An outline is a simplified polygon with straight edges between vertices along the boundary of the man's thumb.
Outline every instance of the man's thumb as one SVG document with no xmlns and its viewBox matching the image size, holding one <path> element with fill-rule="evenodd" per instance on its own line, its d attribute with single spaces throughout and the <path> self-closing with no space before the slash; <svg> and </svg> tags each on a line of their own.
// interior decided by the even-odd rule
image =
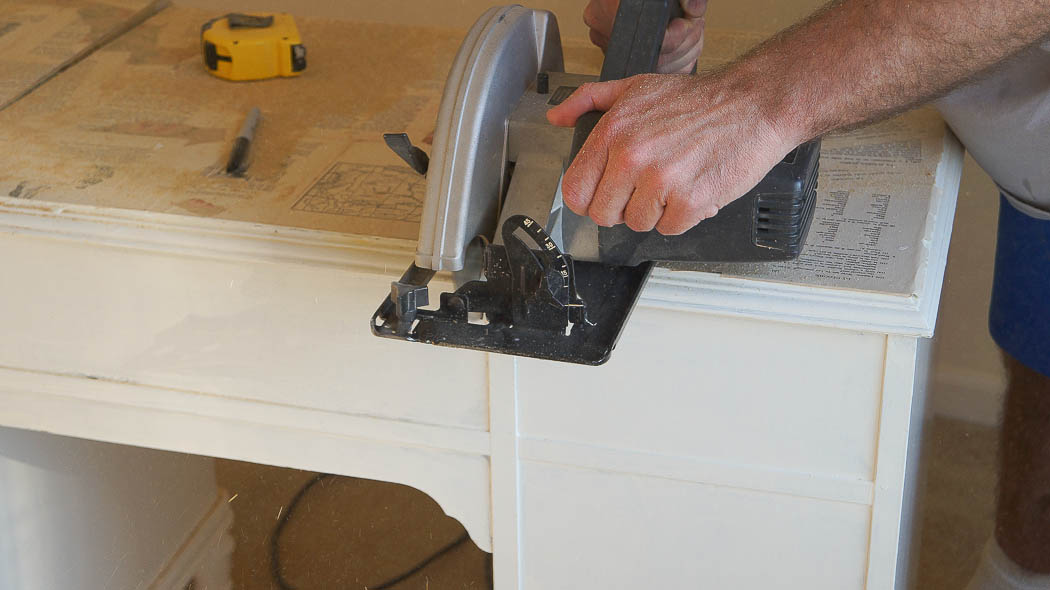
<svg viewBox="0 0 1050 590">
<path fill-rule="evenodd" d="M 629 79 L 623 79 L 604 82 L 590 83 L 581 86 L 560 104 L 551 109 L 547 113 L 548 120 L 553 124 L 559 126 L 571 126 L 575 124 L 578 117 L 590 111 L 609 111 L 629 84 Z"/>
<path fill-rule="evenodd" d="M 686 18 L 698 18 L 704 16 L 706 11 L 707 0 L 680 0 L 681 5 Z"/>
</svg>

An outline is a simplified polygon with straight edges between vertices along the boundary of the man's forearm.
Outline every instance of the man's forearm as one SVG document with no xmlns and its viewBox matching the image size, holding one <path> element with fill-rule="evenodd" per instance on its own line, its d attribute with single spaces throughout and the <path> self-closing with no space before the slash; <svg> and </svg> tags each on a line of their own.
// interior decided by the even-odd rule
<svg viewBox="0 0 1050 590">
<path fill-rule="evenodd" d="M 731 66 L 740 81 L 741 90 L 769 101 L 765 106 L 776 125 L 800 142 L 833 130 L 882 118 L 939 96 L 964 81 L 1044 38 L 1050 31 L 1050 0 L 835 0 L 806 20 L 769 40 Z"/>
</svg>

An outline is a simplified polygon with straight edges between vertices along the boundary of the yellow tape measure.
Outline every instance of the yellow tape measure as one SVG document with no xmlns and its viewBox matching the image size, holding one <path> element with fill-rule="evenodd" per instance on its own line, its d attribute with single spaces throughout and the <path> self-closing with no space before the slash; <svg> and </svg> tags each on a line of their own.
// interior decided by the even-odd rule
<svg viewBox="0 0 1050 590">
<path fill-rule="evenodd" d="M 250 14 L 232 13 L 209 21 L 201 27 L 201 44 L 205 69 L 218 77 L 230 80 L 257 80 L 281 76 L 297 76 L 306 68 L 306 51 L 300 40 L 299 33 L 292 16 L 283 13 L 263 14 Z"/>
</svg>

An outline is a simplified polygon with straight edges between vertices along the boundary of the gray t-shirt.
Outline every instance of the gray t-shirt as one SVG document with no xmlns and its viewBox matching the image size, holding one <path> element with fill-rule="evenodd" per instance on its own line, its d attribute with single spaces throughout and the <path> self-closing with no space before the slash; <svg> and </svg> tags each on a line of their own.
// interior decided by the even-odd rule
<svg viewBox="0 0 1050 590">
<path fill-rule="evenodd" d="M 975 159 L 997 184 L 1011 202 L 1024 212 L 1040 218 L 1050 219 L 1050 41 L 1024 51 L 980 78 L 955 90 L 935 103 L 949 125 Z"/>
</svg>

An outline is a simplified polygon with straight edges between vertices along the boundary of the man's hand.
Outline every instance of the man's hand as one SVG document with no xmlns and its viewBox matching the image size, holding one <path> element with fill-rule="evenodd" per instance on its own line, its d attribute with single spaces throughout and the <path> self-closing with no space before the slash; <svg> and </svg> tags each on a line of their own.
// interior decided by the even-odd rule
<svg viewBox="0 0 1050 590">
<path fill-rule="evenodd" d="M 704 15 L 706 11 L 707 0 L 680 0 L 685 17 L 672 20 L 665 34 L 657 69 L 661 73 L 688 73 L 692 71 L 703 45 L 704 25 Z M 590 0 L 584 11 L 584 22 L 590 29 L 590 40 L 605 52 L 609 43 L 618 6 L 620 0 Z"/>
<path fill-rule="evenodd" d="M 639 232 L 654 228 L 665 234 L 680 234 L 752 188 L 788 151 L 801 142 L 835 130 L 881 119 L 932 99 L 1016 53 L 1050 37 L 1050 0 L 833 0 L 804 21 L 776 35 L 718 73 L 704 76 L 640 76 L 618 81 L 584 85 L 547 115 L 552 124 L 571 126 L 579 115 L 592 110 L 607 110 L 563 178 L 563 196 L 569 208 L 606 226 L 622 222 Z M 585 18 L 595 31 L 591 35 L 599 45 L 608 36 L 597 25 L 612 19 L 614 1 L 592 0 Z M 707 2 L 687 2 L 689 15 L 698 4 L 701 13 Z"/>
<path fill-rule="evenodd" d="M 774 124 L 775 105 L 764 105 L 760 98 L 767 93 L 753 91 L 758 83 L 731 71 L 708 76 L 673 75 L 644 75 L 616 81 L 586 84 L 558 106 L 548 111 L 548 120 L 558 126 L 572 126 L 580 115 L 593 110 L 606 111 L 563 177 L 562 192 L 565 204 L 575 213 L 591 217 L 598 225 L 609 226 L 624 222 L 635 231 L 657 230 L 666 235 L 680 234 L 717 213 L 719 208 L 746 193 L 802 139 Z"/>
</svg>

